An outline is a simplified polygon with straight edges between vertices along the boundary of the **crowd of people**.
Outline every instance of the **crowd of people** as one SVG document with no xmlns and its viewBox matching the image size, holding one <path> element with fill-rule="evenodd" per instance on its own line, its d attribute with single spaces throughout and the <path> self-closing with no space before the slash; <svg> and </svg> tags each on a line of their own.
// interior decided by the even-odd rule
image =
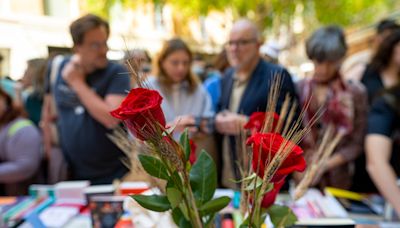
<svg viewBox="0 0 400 228">
<path fill-rule="evenodd" d="M 206 69 L 206 64 L 194 64 L 199 60 L 182 38 L 174 38 L 166 41 L 154 62 L 144 49 L 127 52 L 126 58 L 137 58 L 139 73 L 146 74 L 148 86 L 159 91 L 163 99 L 162 106 L 168 126 L 174 126 L 174 137 L 178 137 L 187 127 L 192 138 L 200 144 L 199 148 L 206 147 L 216 161 L 219 172 L 220 186 L 236 189 L 238 185 L 230 180 L 241 178 L 237 164 L 239 143 L 236 138 L 251 114 L 258 111 L 265 111 L 273 76 L 279 73 L 282 83 L 280 96 L 277 101 L 277 111 L 282 105 L 286 94 L 290 95 L 294 101 L 302 105 L 308 103 L 303 122 L 307 124 L 315 113 L 322 107 L 325 111 L 302 142 L 306 158 L 311 158 L 328 125 L 333 125 L 336 131 L 344 135 L 334 152 L 312 183 L 317 187 L 330 186 L 362 192 L 373 192 L 378 190 L 393 206 L 400 215 L 400 189 L 397 185 L 397 179 L 400 174 L 400 122 L 400 26 L 391 20 L 384 20 L 378 25 L 376 39 L 369 55 L 353 60 L 354 69 L 342 69 L 348 47 L 343 29 L 337 26 L 327 26 L 317 29 L 305 42 L 306 54 L 315 67 L 312 76 L 294 83 L 290 74 L 283 66 L 277 64 L 277 47 L 263 45 L 261 34 L 254 23 L 246 18 L 234 23 L 221 53 L 215 57 L 215 62 Z M 37 181 L 47 182 L 61 180 L 90 180 L 92 184 L 105 184 L 124 177 L 129 171 L 122 161 L 126 155 L 106 136 L 121 123 L 108 113 L 120 104 L 129 90 L 134 87 L 124 66 L 108 60 L 106 56 L 108 50 L 109 24 L 98 16 L 90 14 L 77 19 L 69 26 L 73 42 L 73 55 L 55 57 L 48 61 L 43 59 L 30 60 L 23 79 L 11 88 L 0 88 L 0 194 L 22 194 L 30 183 Z M 65 165 L 48 165 L 56 159 Z M 302 177 L 296 173 L 292 178 L 298 181 Z M 58 156 L 53 148 L 59 148 Z"/>
</svg>

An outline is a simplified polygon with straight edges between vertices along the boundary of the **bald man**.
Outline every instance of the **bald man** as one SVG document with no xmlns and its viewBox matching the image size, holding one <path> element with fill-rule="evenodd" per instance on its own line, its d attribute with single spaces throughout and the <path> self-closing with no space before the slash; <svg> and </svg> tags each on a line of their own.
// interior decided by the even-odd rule
<svg viewBox="0 0 400 228">
<path fill-rule="evenodd" d="M 247 19 L 243 19 L 234 23 L 227 42 L 225 46 L 229 63 L 232 67 L 225 72 L 221 82 L 221 97 L 218 104 L 215 125 L 217 132 L 217 142 L 221 153 L 220 172 L 221 183 L 223 187 L 227 187 L 237 189 L 238 185 L 231 181 L 233 179 L 240 180 L 240 176 L 236 161 L 243 156 L 237 154 L 237 148 L 241 148 L 241 142 L 237 142 L 235 138 L 239 135 L 240 129 L 247 121 L 249 116 L 254 112 L 261 111 L 265 111 L 272 77 L 277 74 L 282 75 L 282 87 L 280 96 L 278 102 L 278 109 L 279 111 L 286 94 L 297 99 L 293 82 L 290 75 L 284 68 L 264 61 L 259 55 L 259 50 L 261 43 L 261 36 L 259 31 L 254 23 Z"/>
</svg>

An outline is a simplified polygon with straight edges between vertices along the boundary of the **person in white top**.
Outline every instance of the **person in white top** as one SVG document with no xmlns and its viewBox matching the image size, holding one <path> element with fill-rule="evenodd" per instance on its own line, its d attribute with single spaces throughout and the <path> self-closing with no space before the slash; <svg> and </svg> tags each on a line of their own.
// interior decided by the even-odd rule
<svg viewBox="0 0 400 228">
<path fill-rule="evenodd" d="M 158 59 L 156 68 L 157 72 L 155 77 L 150 77 L 148 81 L 150 88 L 158 90 L 164 99 L 161 106 L 165 115 L 168 126 L 173 126 L 175 136 L 179 136 L 187 126 L 189 130 L 192 134 L 201 133 L 211 133 L 211 129 L 207 126 L 212 126 L 209 122 L 212 118 L 214 114 L 212 108 L 211 99 L 206 90 L 202 87 L 199 79 L 191 72 L 192 54 L 186 43 L 178 37 L 165 42 Z"/>
</svg>

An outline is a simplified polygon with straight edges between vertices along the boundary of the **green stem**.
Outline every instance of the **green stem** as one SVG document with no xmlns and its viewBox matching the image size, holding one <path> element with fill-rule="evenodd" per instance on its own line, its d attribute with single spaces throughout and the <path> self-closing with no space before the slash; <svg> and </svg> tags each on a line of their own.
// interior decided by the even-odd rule
<svg viewBox="0 0 400 228">
<path fill-rule="evenodd" d="M 257 179 L 259 177 L 256 177 L 256 180 L 254 182 L 254 187 L 252 192 L 253 198 L 253 203 L 252 207 L 250 211 L 249 220 L 249 228 L 252 226 L 254 218 L 254 215 L 256 211 L 258 199 L 259 195 L 258 197 L 257 187 L 256 189 Z"/>
<path fill-rule="evenodd" d="M 163 161 L 166 166 L 169 173 L 169 176 L 172 177 L 172 181 L 176 183 L 174 184 L 177 186 L 181 185 L 183 187 L 182 192 L 185 206 L 186 206 L 192 224 L 194 228 L 203 228 L 203 224 L 202 224 L 198 210 L 194 196 L 191 188 L 190 183 L 187 172 L 183 170 L 181 178 L 175 179 L 173 175 L 175 169 L 170 167 L 172 166 L 167 160 L 165 163 L 164 158 L 160 160 Z M 157 151 L 160 157 L 162 158 L 162 154 L 158 151 Z M 187 191 L 186 193 L 185 195 L 185 190 Z"/>
<path fill-rule="evenodd" d="M 198 228 L 203 228 L 203 226 L 196 203 L 193 193 L 191 188 L 189 179 L 187 175 L 185 175 L 184 178 L 185 185 L 187 189 L 188 193 L 189 194 L 185 194 L 188 198 L 188 211 L 190 212 L 192 219 L 192 223 L 193 227 Z"/>
</svg>

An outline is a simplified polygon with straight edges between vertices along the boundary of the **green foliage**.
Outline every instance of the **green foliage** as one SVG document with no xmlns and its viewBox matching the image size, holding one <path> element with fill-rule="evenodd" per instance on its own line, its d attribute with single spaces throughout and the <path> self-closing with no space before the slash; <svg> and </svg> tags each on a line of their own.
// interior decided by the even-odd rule
<svg viewBox="0 0 400 228">
<path fill-rule="evenodd" d="M 185 156 L 185 161 L 188 161 L 190 156 L 191 150 L 189 139 L 188 132 L 188 130 L 187 127 L 180 137 L 180 143 L 183 148 Z"/>
<path fill-rule="evenodd" d="M 273 183 L 269 183 L 267 186 L 267 187 L 263 194 L 264 194 L 264 195 L 272 190 L 273 190 L 274 186 L 274 184 Z"/>
<path fill-rule="evenodd" d="M 190 182 L 195 198 L 202 203 L 209 201 L 213 196 L 217 186 L 217 176 L 216 167 L 214 162 L 211 157 L 206 151 L 202 150 L 201 154 L 193 166 L 190 172 Z"/>
<path fill-rule="evenodd" d="M 400 1 L 392 0 L 380 1 L 382 0 L 281 0 L 194 0 L 190 1 L 184 0 L 137 0 L 133 1 L 129 0 L 85 0 L 82 4 L 83 8 L 91 12 L 96 13 L 108 19 L 111 6 L 119 4 L 126 8 L 134 8 L 140 5 L 151 3 L 157 5 L 171 5 L 174 11 L 179 12 L 179 17 L 175 14 L 178 19 L 179 27 L 186 26 L 182 21 L 186 22 L 190 19 L 197 19 L 208 14 L 212 11 L 231 12 L 234 18 L 247 17 L 255 21 L 261 31 L 278 28 L 282 25 L 292 26 L 293 19 L 296 15 L 302 17 L 306 28 L 310 28 L 306 32 L 315 28 L 321 25 L 332 24 L 337 24 L 343 26 L 364 26 L 375 22 L 387 13 L 400 8 Z M 182 32 L 182 29 L 176 29 L 177 32 Z"/>
<path fill-rule="evenodd" d="M 167 168 L 165 166 L 162 162 L 162 161 L 154 157 L 146 155 L 141 154 L 138 156 L 141 164 L 145 171 L 152 176 L 156 177 L 161 179 L 168 180 Z"/>
<path fill-rule="evenodd" d="M 224 208 L 228 205 L 231 200 L 229 197 L 223 196 L 224 197 L 220 197 L 207 202 L 204 204 L 199 208 L 201 215 L 207 215 L 218 212 L 220 210 Z"/>
<path fill-rule="evenodd" d="M 150 196 L 144 195 L 131 195 L 132 198 L 143 207 L 150 210 L 159 212 L 163 212 L 168 210 L 171 209 L 171 206 L 166 196 L 158 195 L 148 195 Z"/>
<path fill-rule="evenodd" d="M 209 154 L 203 150 L 193 166 L 188 165 L 187 170 L 181 171 L 176 170 L 170 162 L 165 162 L 161 158 L 157 158 L 160 154 L 151 156 L 142 154 L 138 155 L 139 160 L 146 172 L 153 176 L 167 181 L 165 189 L 166 195 L 150 195 L 152 196 L 136 195 L 132 196 L 142 207 L 154 211 L 163 212 L 171 209 L 174 222 L 180 227 L 199 227 L 199 223 L 203 225 L 212 224 L 215 214 L 230 202 L 230 197 L 222 197 L 212 200 L 217 184 L 217 176 L 215 164 Z M 185 131 L 181 137 L 180 141 L 185 153 L 185 160 L 188 160 L 190 153 L 190 145 L 187 131 Z M 157 154 L 157 147 L 155 151 Z M 196 214 L 198 219 L 196 220 Z"/>
<path fill-rule="evenodd" d="M 184 15 L 183 16 L 186 18 L 196 18 L 200 16 L 204 16 L 208 14 L 209 12 L 213 10 L 217 10 L 222 11 L 225 5 L 224 3 L 223 5 L 223 1 L 203 0 L 199 1 L 175 0 L 168 1 L 168 3 L 172 5 L 175 9 L 179 10 L 179 13 Z"/>
<path fill-rule="evenodd" d="M 176 224 L 181 228 L 191 228 L 192 226 L 191 224 L 185 217 L 179 209 L 180 208 L 175 208 L 177 209 L 172 210 L 172 217 L 175 223 Z"/>
<path fill-rule="evenodd" d="M 177 171 L 175 171 L 169 176 L 167 184 L 167 188 L 169 187 L 173 187 L 177 189 L 181 189 L 183 188 L 183 184 L 179 174 Z"/>
<path fill-rule="evenodd" d="M 257 228 L 257 226 L 253 224 L 249 225 L 250 219 L 248 218 L 250 218 L 248 215 L 247 217 L 242 223 L 239 227 L 242 228 L 249 228 L 249 227 L 253 228 Z"/>
<path fill-rule="evenodd" d="M 315 12 L 315 16 L 318 21 L 322 24 L 337 24 L 345 26 L 347 25 L 362 24 L 369 23 L 375 21 L 377 13 L 384 10 L 386 4 L 384 1 L 376 0 L 337 0 L 335 1 L 313 1 Z"/>
<path fill-rule="evenodd" d="M 271 219 L 271 220 L 275 227 L 285 227 L 292 226 L 297 221 L 297 217 L 296 216 L 291 209 L 286 206 L 276 205 L 272 205 L 272 206 L 268 208 L 268 213 Z"/>
<path fill-rule="evenodd" d="M 253 178 L 245 188 L 244 190 L 247 191 L 254 191 L 252 190 L 256 189 L 260 188 L 263 183 L 263 180 L 259 177 L 256 174 L 255 178 Z"/>
<path fill-rule="evenodd" d="M 182 198 L 182 194 L 178 189 L 171 187 L 167 187 L 166 191 L 167 195 L 167 197 L 171 205 L 172 209 L 174 209 L 182 202 L 183 196 Z"/>
<path fill-rule="evenodd" d="M 179 208 L 176 208 L 172 210 L 172 217 L 175 223 L 175 224 L 179 224 L 180 219 L 183 218 L 184 218 L 184 216 Z"/>
</svg>

